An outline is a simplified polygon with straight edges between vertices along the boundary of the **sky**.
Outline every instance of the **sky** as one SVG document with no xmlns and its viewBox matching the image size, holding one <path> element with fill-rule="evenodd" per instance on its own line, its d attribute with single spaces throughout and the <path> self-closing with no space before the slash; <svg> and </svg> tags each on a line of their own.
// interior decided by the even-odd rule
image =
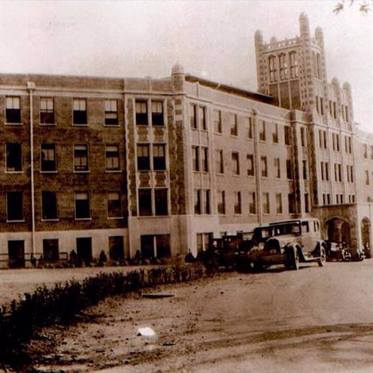
<svg viewBox="0 0 373 373">
<path fill-rule="evenodd" d="M 155 78 L 169 76 L 173 65 L 177 62 L 183 65 L 186 72 L 220 82 L 251 90 L 257 90 L 254 34 L 257 29 L 262 30 L 265 42 L 274 36 L 278 39 L 294 37 L 299 34 L 298 16 L 303 12 L 308 15 L 312 33 L 317 26 L 322 27 L 324 34 L 328 80 L 337 77 L 340 82 L 349 81 L 352 87 L 354 106 L 354 118 L 361 128 L 373 132 L 373 11 L 367 14 L 360 13 L 357 7 L 348 7 L 337 16 L 332 11 L 339 0 L 315 0 L 183 1 L 4 1 L 0 2 L 0 73 L 33 73 L 127 77 L 140 77 L 151 76 Z"/>
</svg>

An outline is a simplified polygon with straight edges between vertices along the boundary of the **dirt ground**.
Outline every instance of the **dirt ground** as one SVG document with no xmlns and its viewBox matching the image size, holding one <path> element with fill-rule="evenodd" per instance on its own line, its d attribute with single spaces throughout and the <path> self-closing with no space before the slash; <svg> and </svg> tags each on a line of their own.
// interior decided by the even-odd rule
<svg viewBox="0 0 373 373">
<path fill-rule="evenodd" d="M 211 279 L 146 291 L 173 294 L 171 298 L 147 299 L 139 295 L 126 298 L 120 297 L 109 299 L 86 312 L 78 323 L 65 329 L 58 327 L 44 331 L 44 338 L 33 343 L 31 347 L 35 360 L 34 368 L 43 372 L 108 372 L 112 373 L 175 372 L 182 373 L 209 372 L 213 373 L 243 372 L 373 372 L 373 260 L 359 263 L 328 263 L 324 269 L 314 266 L 304 267 L 297 271 L 284 271 L 280 268 L 260 274 L 250 274 L 226 273 Z M 156 332 L 154 336 L 140 336 L 137 330 L 141 327 L 149 327 Z"/>
</svg>

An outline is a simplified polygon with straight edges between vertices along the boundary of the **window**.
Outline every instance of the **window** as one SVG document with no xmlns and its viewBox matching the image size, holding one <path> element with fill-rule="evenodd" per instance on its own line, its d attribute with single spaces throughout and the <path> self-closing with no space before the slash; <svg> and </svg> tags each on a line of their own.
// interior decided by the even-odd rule
<svg viewBox="0 0 373 373">
<path fill-rule="evenodd" d="M 233 136 L 238 136 L 238 118 L 237 114 L 230 114 L 231 126 L 230 134 Z"/>
<path fill-rule="evenodd" d="M 253 138 L 253 121 L 252 117 L 247 118 L 249 119 L 248 124 L 248 138 L 251 139 Z"/>
<path fill-rule="evenodd" d="M 198 128 L 197 123 L 197 105 L 195 104 L 191 104 L 190 107 L 190 124 L 192 129 L 196 129 Z"/>
<path fill-rule="evenodd" d="M 53 98 L 40 98 L 40 124 L 45 125 L 55 124 L 54 111 L 54 105 Z"/>
<path fill-rule="evenodd" d="M 145 100 L 136 100 L 135 109 L 136 107 L 136 124 L 139 125 L 148 125 L 148 112 L 147 101 Z"/>
<path fill-rule="evenodd" d="M 365 172 L 365 184 L 368 185 L 369 185 L 370 181 L 369 180 L 369 172 L 367 169 Z"/>
<path fill-rule="evenodd" d="M 112 126 L 118 125 L 118 117 L 117 100 L 116 100 L 110 99 L 112 100 L 105 100 L 105 125 Z"/>
<path fill-rule="evenodd" d="M 214 110 L 213 113 L 214 129 L 216 133 L 222 133 L 222 112 L 219 110 Z"/>
<path fill-rule="evenodd" d="M 285 126 L 284 129 L 284 137 L 285 145 L 291 145 L 291 130 L 290 126 Z"/>
<path fill-rule="evenodd" d="M 119 150 L 119 146 L 117 145 L 108 145 L 107 144 L 105 153 L 106 159 L 106 170 L 111 171 L 115 171 L 120 170 Z"/>
<path fill-rule="evenodd" d="M 9 172 L 18 172 L 22 171 L 22 145 L 18 143 L 7 143 L 6 146 L 6 170 Z"/>
<path fill-rule="evenodd" d="M 158 188 L 154 190 L 155 202 L 155 215 L 159 216 L 163 216 L 168 215 L 168 189 L 164 188 Z"/>
<path fill-rule="evenodd" d="M 225 191 L 218 191 L 218 209 L 218 213 L 224 215 L 226 213 L 225 200 Z"/>
<path fill-rule="evenodd" d="M 273 82 L 277 80 L 276 60 L 276 57 L 274 56 L 270 56 L 268 60 L 269 72 L 270 82 Z"/>
<path fill-rule="evenodd" d="M 295 212 L 295 197 L 294 193 L 289 193 L 288 196 L 288 206 L 289 212 L 290 214 L 294 214 Z"/>
<path fill-rule="evenodd" d="M 308 176 L 307 161 L 305 160 L 302 161 L 303 167 L 303 179 L 306 180 L 307 180 Z"/>
<path fill-rule="evenodd" d="M 57 203 L 56 192 L 44 191 L 42 193 L 42 219 L 45 220 L 51 220 L 56 219 L 58 218 L 57 209 Z"/>
<path fill-rule="evenodd" d="M 279 57 L 279 63 L 280 79 L 283 80 L 287 78 L 287 66 L 286 55 L 284 54 L 280 54 Z"/>
<path fill-rule="evenodd" d="M 270 206 L 269 193 L 265 192 L 263 194 L 263 213 L 265 214 L 269 214 L 270 212 Z"/>
<path fill-rule="evenodd" d="M 201 147 L 201 159 L 202 171 L 204 172 L 208 172 L 209 170 L 208 150 L 208 148 L 206 147 Z"/>
<path fill-rule="evenodd" d="M 152 125 L 155 126 L 163 126 L 164 124 L 163 101 L 152 101 L 151 106 L 152 104 Z"/>
<path fill-rule="evenodd" d="M 74 171 L 83 172 L 89 171 L 88 170 L 88 146 L 86 145 L 75 145 L 74 148 Z"/>
<path fill-rule="evenodd" d="M 59 260 L 59 240 L 57 239 L 43 239 L 43 260 L 47 261 L 48 262 L 55 262 Z"/>
<path fill-rule="evenodd" d="M 199 109 L 199 120 L 200 124 L 199 128 L 205 130 L 207 130 L 206 111 L 206 107 L 202 106 L 200 106 Z"/>
<path fill-rule="evenodd" d="M 121 202 L 120 193 L 116 192 L 110 192 L 112 193 L 108 193 L 107 202 L 107 213 L 109 218 L 120 218 L 122 217 L 122 213 Z"/>
<path fill-rule="evenodd" d="M 7 192 L 6 196 L 7 202 L 7 221 L 23 221 L 24 218 L 23 213 L 23 193 L 21 192 Z"/>
<path fill-rule="evenodd" d="M 247 171 L 248 176 L 254 176 L 254 158 L 253 154 L 248 154 L 247 157 L 248 166 Z"/>
<path fill-rule="evenodd" d="M 304 200 L 305 212 L 308 213 L 310 212 L 309 207 L 309 197 L 308 193 L 305 193 L 304 196 Z"/>
<path fill-rule="evenodd" d="M 325 180 L 329 181 L 329 163 L 327 162 L 325 162 Z"/>
<path fill-rule="evenodd" d="M 292 163 L 290 159 L 287 159 L 286 162 L 287 175 L 287 179 L 293 179 L 293 176 Z"/>
<path fill-rule="evenodd" d="M 370 158 L 373 159 L 373 147 L 371 144 L 370 149 L 370 155 L 371 153 Z M 351 142 L 351 137 L 350 140 Z M 351 151 L 350 152 L 351 154 Z"/>
<path fill-rule="evenodd" d="M 282 200 L 282 194 L 280 193 L 276 193 L 276 212 L 277 214 L 281 214 L 283 213 Z"/>
<path fill-rule="evenodd" d="M 195 189 L 194 194 L 194 213 L 197 214 L 201 214 L 202 211 L 201 206 L 201 190 L 199 189 Z"/>
<path fill-rule="evenodd" d="M 153 169 L 156 170 L 165 170 L 166 168 L 166 145 L 164 144 L 154 144 L 153 147 Z"/>
<path fill-rule="evenodd" d="M 199 147 L 197 146 L 192 146 L 192 155 L 193 171 L 198 171 L 200 170 L 199 159 Z"/>
<path fill-rule="evenodd" d="M 363 147 L 364 150 L 363 155 L 366 160 L 368 157 L 368 145 L 366 144 L 364 144 Z"/>
<path fill-rule="evenodd" d="M 320 97 L 320 114 L 323 115 L 324 115 L 324 101 L 323 97 Z"/>
<path fill-rule="evenodd" d="M 6 122 L 12 124 L 20 124 L 21 122 L 21 116 L 20 101 L 20 97 L 6 97 Z"/>
<path fill-rule="evenodd" d="M 86 125 L 87 123 L 87 116 L 86 99 L 74 99 L 73 102 L 73 124 L 76 125 Z"/>
<path fill-rule="evenodd" d="M 80 192 L 75 194 L 75 218 L 78 219 L 89 219 L 90 217 L 90 205 L 88 193 L 84 192 Z"/>
<path fill-rule="evenodd" d="M 261 126 L 259 130 L 259 140 L 262 141 L 266 141 L 266 123 L 263 119 L 261 122 Z"/>
<path fill-rule="evenodd" d="M 306 133 L 307 129 L 303 127 L 301 127 L 300 130 L 300 141 L 302 146 L 306 146 Z"/>
<path fill-rule="evenodd" d="M 149 148 L 149 144 L 138 144 L 137 147 L 137 169 L 140 170 L 150 170 L 150 159 Z"/>
<path fill-rule="evenodd" d="M 295 51 L 289 53 L 290 67 L 290 78 L 293 79 L 298 77 L 298 64 L 297 55 Z"/>
<path fill-rule="evenodd" d="M 139 215 L 142 216 L 151 216 L 152 214 L 152 204 L 151 189 L 138 189 L 138 195 Z"/>
<path fill-rule="evenodd" d="M 321 174 L 321 180 L 324 180 L 325 179 L 324 172 L 324 162 L 322 161 L 320 162 Z"/>
<path fill-rule="evenodd" d="M 210 190 L 206 189 L 208 190 L 204 190 L 204 212 L 205 214 L 209 214 L 211 213 L 210 202 Z"/>
<path fill-rule="evenodd" d="M 256 214 L 256 196 L 255 192 L 249 192 L 249 214 Z"/>
<path fill-rule="evenodd" d="M 236 214 L 240 214 L 242 213 L 241 200 L 241 192 L 237 191 L 239 192 L 234 192 L 234 213 Z"/>
<path fill-rule="evenodd" d="M 41 161 L 40 170 L 44 172 L 53 172 L 57 169 L 56 165 L 55 144 L 41 144 Z"/>
<path fill-rule="evenodd" d="M 261 176 L 264 177 L 268 177 L 268 172 L 267 157 L 265 156 L 261 156 Z"/>
<path fill-rule="evenodd" d="M 216 172 L 222 174 L 224 173 L 224 163 L 223 150 L 216 150 Z"/>
<path fill-rule="evenodd" d="M 277 143 L 279 142 L 278 129 L 278 124 L 276 123 L 274 123 L 274 130 L 272 135 L 273 139 L 273 143 Z"/>
<path fill-rule="evenodd" d="M 270 82 L 272 82 L 276 81 L 276 57 L 274 56 L 269 56 L 268 61 L 268 66 Z"/>
<path fill-rule="evenodd" d="M 281 178 L 281 171 L 280 162 L 280 158 L 275 158 L 274 161 L 274 165 L 276 178 Z"/>
<path fill-rule="evenodd" d="M 237 152 L 232 152 L 232 158 L 233 168 L 233 172 L 235 175 L 239 175 L 240 173 L 239 155 L 239 153 Z"/>
</svg>

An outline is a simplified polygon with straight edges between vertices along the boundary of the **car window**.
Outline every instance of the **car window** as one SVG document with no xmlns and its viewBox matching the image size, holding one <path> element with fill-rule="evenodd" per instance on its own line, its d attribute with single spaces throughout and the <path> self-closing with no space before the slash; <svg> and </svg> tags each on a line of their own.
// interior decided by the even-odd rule
<svg viewBox="0 0 373 373">
<path fill-rule="evenodd" d="M 294 224 L 296 225 L 292 225 L 291 229 L 291 233 L 294 234 L 299 235 L 301 233 L 300 230 L 300 225 L 298 224 Z"/>
<path fill-rule="evenodd" d="M 302 222 L 301 228 L 302 230 L 302 234 L 307 233 L 310 231 L 309 228 L 309 223 L 307 222 Z"/>
</svg>

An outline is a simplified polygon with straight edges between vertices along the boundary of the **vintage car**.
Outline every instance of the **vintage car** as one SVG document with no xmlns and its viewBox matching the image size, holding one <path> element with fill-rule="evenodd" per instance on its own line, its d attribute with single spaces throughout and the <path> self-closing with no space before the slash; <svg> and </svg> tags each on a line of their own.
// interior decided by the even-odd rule
<svg viewBox="0 0 373 373">
<path fill-rule="evenodd" d="M 249 269 L 262 270 L 272 265 L 283 264 L 288 268 L 298 269 L 301 262 L 315 262 L 322 266 L 326 263 L 326 243 L 321 239 L 320 224 L 318 220 L 313 218 L 308 219 L 297 219 L 285 221 L 281 221 L 263 225 L 259 227 L 255 228 L 252 241 L 252 248 L 246 252 L 240 251 L 237 258 L 241 269 L 244 265 Z"/>
</svg>

